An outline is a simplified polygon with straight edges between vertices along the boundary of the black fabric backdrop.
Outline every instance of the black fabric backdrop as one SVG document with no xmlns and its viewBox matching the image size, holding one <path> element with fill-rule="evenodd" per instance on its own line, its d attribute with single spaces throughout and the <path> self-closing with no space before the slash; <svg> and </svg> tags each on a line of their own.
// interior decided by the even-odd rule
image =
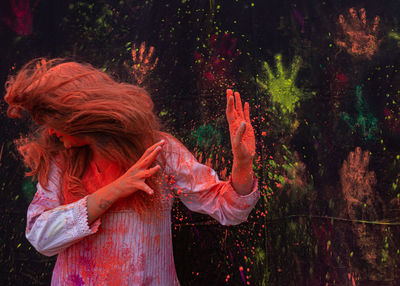
<svg viewBox="0 0 400 286">
<path fill-rule="evenodd" d="M 191 213 L 177 201 L 173 211 L 174 252 L 177 272 L 182 285 L 399 285 L 399 165 L 399 110 L 400 84 L 398 75 L 400 43 L 399 18 L 400 6 L 398 1 L 322 1 L 317 0 L 281 1 L 206 1 L 192 0 L 170 1 L 98 1 L 4 0 L 0 7 L 0 80 L 4 86 L 8 74 L 13 74 L 27 61 L 36 57 L 64 57 L 87 62 L 105 70 L 120 80 L 143 85 L 151 92 L 157 113 L 165 124 L 165 130 L 172 133 L 185 143 L 202 162 L 210 162 L 223 180 L 229 176 L 232 161 L 227 123 L 225 117 L 225 88 L 230 87 L 240 91 L 244 100 L 249 101 L 257 140 L 257 155 L 254 164 L 262 197 L 246 223 L 232 227 L 220 226 L 209 217 Z M 7 106 L 2 98 L 0 133 L 0 277 L 0 285 L 49 285 L 55 257 L 48 258 L 37 253 L 25 238 L 26 211 L 35 191 L 35 183 L 24 177 L 25 170 L 12 141 L 31 129 L 29 118 L 11 121 L 5 114 Z M 142 78 L 134 71 L 131 53 L 132 44 L 139 46 L 142 42 L 155 47 L 154 59 L 158 57 L 158 64 Z M 359 146 L 370 163 L 365 165 L 348 157 Z M 279 75 L 276 54 L 280 54 L 285 73 Z M 366 12 L 366 26 L 359 25 L 362 7 Z M 349 11 L 353 6 L 359 20 L 352 20 Z M 375 16 L 380 18 L 376 34 L 373 30 Z M 269 78 L 265 68 L 267 63 L 275 76 Z M 295 57 L 302 58 L 296 73 Z M 339 15 L 343 15 L 346 25 L 340 24 Z"/>
</svg>

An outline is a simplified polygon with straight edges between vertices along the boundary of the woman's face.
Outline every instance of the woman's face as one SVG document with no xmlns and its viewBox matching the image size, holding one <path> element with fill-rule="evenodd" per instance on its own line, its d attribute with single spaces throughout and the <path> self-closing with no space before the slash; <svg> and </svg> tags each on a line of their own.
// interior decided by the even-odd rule
<svg viewBox="0 0 400 286">
<path fill-rule="evenodd" d="M 79 147 L 89 145 L 89 142 L 86 140 L 71 136 L 57 131 L 53 128 L 49 127 L 48 130 L 48 131 L 50 135 L 54 135 L 58 137 L 60 141 L 62 141 L 66 149 L 70 149 L 72 147 Z"/>
</svg>

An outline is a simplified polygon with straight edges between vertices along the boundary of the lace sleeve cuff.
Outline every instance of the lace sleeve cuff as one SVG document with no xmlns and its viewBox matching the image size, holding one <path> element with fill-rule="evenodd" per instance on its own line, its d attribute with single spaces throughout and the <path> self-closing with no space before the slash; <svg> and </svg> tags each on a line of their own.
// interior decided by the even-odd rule
<svg viewBox="0 0 400 286">
<path fill-rule="evenodd" d="M 100 217 L 96 220 L 89 226 L 88 222 L 87 203 L 87 197 L 89 196 L 87 196 L 77 202 L 78 203 L 76 208 L 74 212 L 73 213 L 74 224 L 72 225 L 76 225 L 76 236 L 80 236 L 96 233 L 101 223 L 101 221 Z"/>
<path fill-rule="evenodd" d="M 241 209 L 242 208 L 246 208 L 250 206 L 251 206 L 251 208 L 256 204 L 260 196 L 258 189 L 258 181 L 257 177 L 253 174 L 253 183 L 251 189 L 252 190 L 249 194 L 245 195 L 241 195 L 236 192 L 233 187 L 232 180 L 232 175 L 230 175 L 228 180 L 229 186 L 229 197 L 230 197 L 232 201 L 240 202 L 242 205 Z"/>
</svg>

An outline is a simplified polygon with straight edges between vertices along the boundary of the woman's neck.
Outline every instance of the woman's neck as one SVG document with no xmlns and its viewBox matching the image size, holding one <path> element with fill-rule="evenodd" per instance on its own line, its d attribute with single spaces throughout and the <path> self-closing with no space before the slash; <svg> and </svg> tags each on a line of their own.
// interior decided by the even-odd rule
<svg viewBox="0 0 400 286">
<path fill-rule="evenodd" d="M 91 145 L 90 148 L 92 153 L 91 160 L 95 165 L 96 166 L 99 173 L 101 173 L 103 171 L 102 169 L 106 160 L 101 156 L 95 148 Z"/>
</svg>

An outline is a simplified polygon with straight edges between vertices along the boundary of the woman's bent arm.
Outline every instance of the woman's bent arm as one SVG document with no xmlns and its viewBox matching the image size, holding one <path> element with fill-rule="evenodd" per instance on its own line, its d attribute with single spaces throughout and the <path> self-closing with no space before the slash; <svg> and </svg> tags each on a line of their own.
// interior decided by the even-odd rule
<svg viewBox="0 0 400 286">
<path fill-rule="evenodd" d="M 112 206 L 115 201 L 119 198 L 119 193 L 116 184 L 116 180 L 95 192 L 87 196 L 87 203 L 88 223 L 89 225 L 93 222 L 99 217 L 108 209 Z"/>
</svg>

